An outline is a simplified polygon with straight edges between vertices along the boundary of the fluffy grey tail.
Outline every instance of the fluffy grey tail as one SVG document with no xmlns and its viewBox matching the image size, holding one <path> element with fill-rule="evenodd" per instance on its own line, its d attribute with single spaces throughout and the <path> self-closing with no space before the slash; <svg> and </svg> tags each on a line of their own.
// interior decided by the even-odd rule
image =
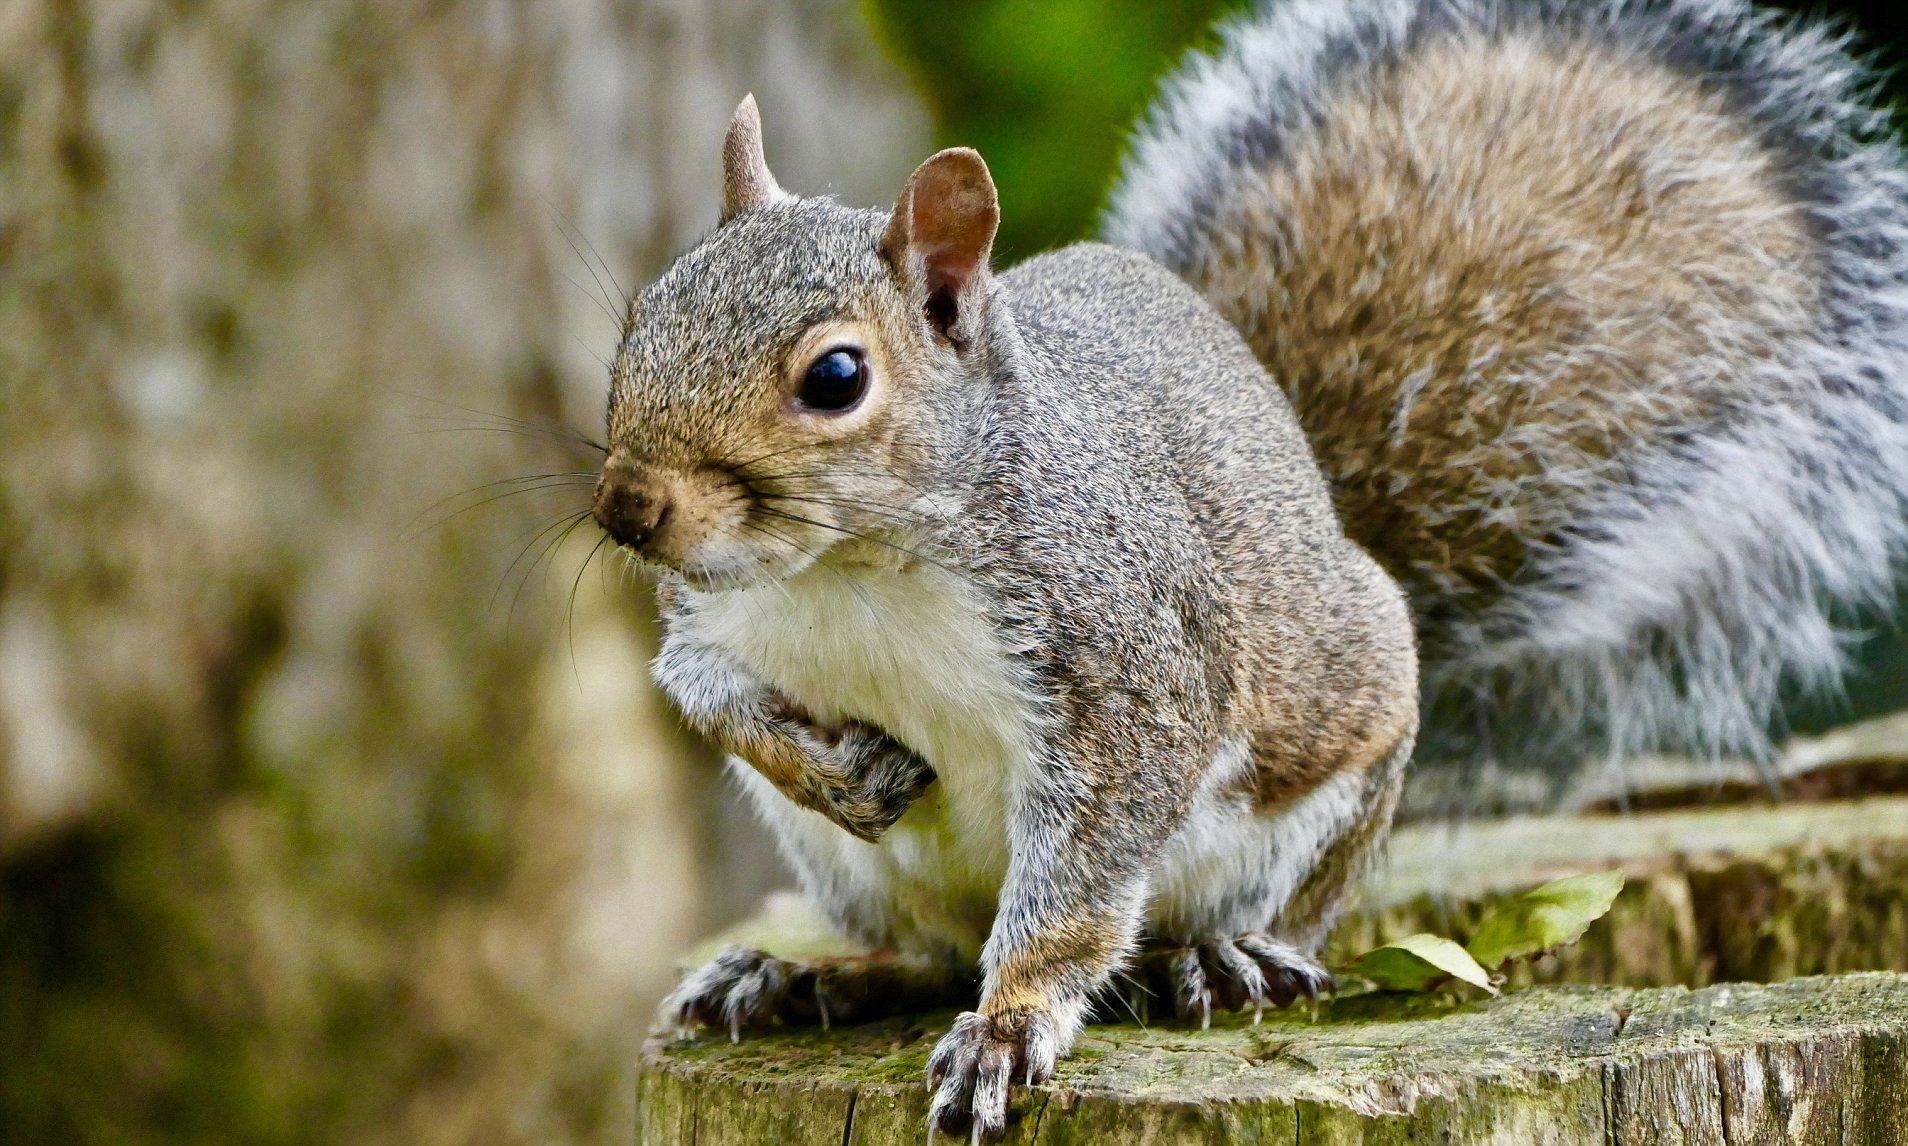
<svg viewBox="0 0 1908 1146">
<path fill-rule="evenodd" d="M 1784 690 L 1833 687 L 1844 673 L 1850 616 L 1891 605 L 1908 532 L 1908 178 L 1865 69 L 1836 29 L 1718 0 L 1284 0 L 1231 22 L 1215 55 L 1194 54 L 1168 82 L 1133 144 L 1103 224 L 1107 240 L 1145 251 L 1188 278 L 1241 327 L 1294 403 L 1337 494 L 1350 531 L 1403 582 L 1419 615 L 1427 694 L 1419 760 L 1561 777 L 1583 762 L 1661 749 L 1766 757 Z"/>
</svg>

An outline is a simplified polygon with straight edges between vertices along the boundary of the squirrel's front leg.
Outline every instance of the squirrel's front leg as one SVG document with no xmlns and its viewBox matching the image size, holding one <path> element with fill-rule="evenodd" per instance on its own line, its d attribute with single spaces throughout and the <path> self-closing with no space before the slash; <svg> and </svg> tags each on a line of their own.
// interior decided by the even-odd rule
<svg viewBox="0 0 1908 1146">
<path fill-rule="evenodd" d="M 1135 943 L 1141 928 L 1153 866 L 1163 845 L 1182 820 L 1196 769 L 1183 766 L 1189 755 L 1165 751 L 1133 754 L 1130 746 L 1118 754 L 1138 768 L 1072 763 L 1081 760 L 1109 761 L 1102 744 L 1089 755 L 1077 751 L 1033 765 L 1034 774 L 1016 793 L 1010 820 L 1010 861 L 993 929 L 982 955 L 985 977 L 978 1011 L 962 1013 L 928 1058 L 929 1083 L 935 1092 L 927 1118 L 931 1129 L 959 1132 L 971 1126 L 977 1140 L 1004 1132 L 1009 1089 L 1015 1081 L 1029 1085 L 1047 1080 L 1082 1028 L 1090 1002 Z"/>
<path fill-rule="evenodd" d="M 824 726 L 792 701 L 758 681 L 717 651 L 672 632 L 652 667 L 654 679 L 680 710 L 685 720 L 720 750 L 746 761 L 794 802 L 818 812 L 857 837 L 873 841 L 888 829 L 936 778 L 932 769 L 920 756 L 876 728 L 853 720 Z"/>
</svg>

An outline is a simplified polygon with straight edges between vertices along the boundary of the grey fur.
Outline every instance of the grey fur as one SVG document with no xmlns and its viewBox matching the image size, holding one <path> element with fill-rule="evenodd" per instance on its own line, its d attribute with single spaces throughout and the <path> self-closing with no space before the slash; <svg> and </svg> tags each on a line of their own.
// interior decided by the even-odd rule
<svg viewBox="0 0 1908 1146">
<path fill-rule="evenodd" d="M 1004 1127 L 1008 1082 L 1047 1078 L 1113 973 L 1138 950 L 1165 951 L 1168 987 L 1185 1011 L 1314 995 L 1326 981 L 1310 954 L 1386 834 L 1418 721 L 1417 655 L 1406 594 L 1342 528 L 1311 445 L 1274 381 L 1216 307 L 1154 260 L 1096 243 L 1067 248 L 994 277 L 985 268 L 997 203 L 979 157 L 951 151 L 924 163 L 895 214 L 756 195 L 638 297 L 615 365 L 599 519 L 661 572 L 665 648 L 655 675 L 693 724 L 717 742 L 812 897 L 852 936 L 934 966 L 979 967 L 982 995 L 930 1055 L 933 1124 L 991 1135 Z M 1839 666 L 1832 603 L 1881 600 L 1904 543 L 1908 405 L 1898 378 L 1908 347 L 1908 181 L 1859 97 L 1860 72 L 1825 32 L 1780 24 L 1729 1 L 1292 0 L 1236 24 L 1220 57 L 1188 65 L 1135 149 L 1106 230 L 1178 271 L 1242 236 L 1223 206 L 1237 188 L 1279 163 L 1293 131 L 1317 127 L 1339 85 L 1370 82 L 1443 36 L 1538 35 L 1562 52 L 1597 43 L 1716 86 L 1761 146 L 1791 162 L 1775 208 L 1805 216 L 1821 306 L 1811 326 L 1745 366 L 1725 306 L 1709 308 L 1711 358 L 1667 365 L 1638 392 L 1660 397 L 1699 371 L 1741 367 L 1739 392 L 1714 418 L 1613 449 L 1557 483 L 1568 494 L 1504 593 L 1475 610 L 1434 561 L 1404 561 L 1400 573 L 1434 657 L 1427 694 L 1443 707 L 1427 754 L 1469 762 L 1539 755 L 1500 736 L 1522 719 L 1535 747 L 1560 728 L 1614 753 L 1682 739 L 1713 751 L 1756 746 L 1783 675 L 1826 678 Z M 792 1007 L 801 973 L 751 952 L 726 952 L 671 1001 L 675 1021 L 744 1025 Z M 869 398 L 829 413 L 798 401 L 805 362 L 845 344 L 868 366 Z M 1397 377 L 1377 435 L 1394 446 L 1425 432 L 1439 378 Z M 853 982 L 907 984 L 868 964 Z M 1603 425 L 1611 411 L 1561 411 Z"/>
<path fill-rule="evenodd" d="M 945 1071 L 934 1120 L 993 1133 L 1005 1115 L 1005 1080 L 1039 1081 L 1071 1044 L 1090 1002 L 1140 939 L 1151 912 L 1215 940 L 1233 915 L 1269 929 L 1335 838 L 1391 807 L 1339 808 L 1363 789 L 1331 787 L 1334 778 L 1384 775 L 1415 727 L 1415 652 L 1400 591 L 1344 534 L 1292 414 L 1238 335 L 1187 287 L 1151 261 L 1100 244 L 1069 248 L 973 283 L 961 298 L 963 345 L 936 339 L 911 272 L 882 258 L 883 215 L 805 199 L 759 206 L 726 223 L 639 297 L 615 370 L 605 482 L 645 481 L 666 470 L 675 490 L 701 489 L 717 546 L 747 545 L 720 567 L 681 556 L 662 577 L 666 639 L 656 678 L 699 727 L 750 744 L 782 705 L 877 729 L 932 767 L 936 786 L 895 825 L 869 824 L 863 845 L 789 802 L 788 791 L 737 765 L 812 897 L 870 946 L 977 960 L 985 976 L 979 1011 L 952 1030 L 933 1061 Z M 785 418 L 780 363 L 809 329 L 854 321 L 893 363 L 881 406 L 860 431 L 797 449 Z M 685 985 L 671 1019 L 747 1022 L 783 992 L 773 963 L 732 951 Z M 1210 897 L 1229 917 L 1201 920 L 1207 899 L 1157 904 L 1152 886 L 1170 841 L 1191 823 L 1240 841 L 1231 855 L 1199 854 L 1214 880 L 1238 880 L 1241 894 Z M 1283 816 L 1310 817 L 1305 856 L 1269 845 Z M 762 514 L 792 495 L 806 498 L 814 525 Z M 999 802 L 1005 825 L 970 800 L 976 769 L 998 766 L 978 787 Z M 919 864 L 933 847 L 982 858 Z M 1004 860 L 989 867 L 986 835 L 1001 834 Z M 924 676 L 957 644 L 951 676 Z M 951 905 L 985 903 L 973 927 Z M 919 624 L 946 626 L 950 638 L 902 631 Z M 810 674 L 810 661 L 847 667 Z M 882 667 L 859 684 L 862 661 Z"/>
<path fill-rule="evenodd" d="M 1489 606 L 1456 610 L 1437 590 L 1414 591 L 1425 648 L 1426 725 L 1420 760 L 1473 770 L 1498 766 L 1557 772 L 1595 755 L 1617 760 L 1650 748 L 1769 756 L 1769 734 L 1785 687 L 1832 688 L 1844 673 L 1850 614 L 1891 606 L 1908 524 L 1908 175 L 1875 97 L 1875 79 L 1836 29 L 1724 0 L 1288 0 L 1230 22 L 1215 56 L 1194 54 L 1168 82 L 1130 151 L 1103 223 L 1104 236 L 1183 271 L 1239 238 L 1214 205 L 1258 171 L 1278 166 L 1295 134 L 1331 129 L 1332 97 L 1352 84 L 1383 84 L 1386 66 L 1448 36 L 1534 33 L 1580 57 L 1593 44 L 1657 62 L 1718 92 L 1788 176 L 1784 192 L 1813 235 L 1821 307 L 1812 328 L 1786 339 L 1762 371 L 1741 370 L 1741 401 L 1728 419 L 1638 447 L 1586 481 L 1567 511 L 1574 529 L 1530 540 L 1533 559 Z M 1433 800 L 1463 804 L 1472 789 L 1460 780 Z M 1659 363 L 1667 385 L 1681 363 Z"/>
</svg>

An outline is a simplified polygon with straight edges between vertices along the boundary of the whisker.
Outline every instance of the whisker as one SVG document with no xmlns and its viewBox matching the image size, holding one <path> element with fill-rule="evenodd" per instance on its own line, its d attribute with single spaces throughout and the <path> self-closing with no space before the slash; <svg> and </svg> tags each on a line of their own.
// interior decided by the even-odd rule
<svg viewBox="0 0 1908 1146">
<path fill-rule="evenodd" d="M 567 273 L 560 272 L 565 280 L 582 293 L 602 312 L 620 327 L 622 321 L 620 317 L 616 315 L 602 299 L 585 288 Z M 571 248 L 575 250 L 574 243 Z M 598 284 L 600 290 L 602 285 Z"/>
<path fill-rule="evenodd" d="M 838 465 L 832 465 L 826 469 L 751 476 L 751 482 L 775 482 L 830 477 L 863 477 L 896 482 L 919 495 L 925 496 L 926 492 L 913 482 L 892 473 L 880 470 Z"/>
<path fill-rule="evenodd" d="M 752 522 L 745 518 L 740 524 L 742 528 L 751 528 L 777 540 L 809 558 L 817 565 L 839 578 L 844 584 L 859 600 L 871 619 L 878 618 L 879 613 L 863 588 L 845 572 L 825 559 L 822 554 L 808 549 L 782 532 L 775 530 L 761 522 Z"/>
<path fill-rule="evenodd" d="M 532 420 L 463 406 L 430 396 L 408 393 L 405 397 L 435 405 L 475 418 L 488 420 L 489 426 L 481 423 L 475 426 L 454 426 L 445 428 L 478 429 L 496 429 L 501 432 L 507 427 L 530 436 L 542 435 L 555 439 L 582 444 L 602 454 L 608 454 L 607 446 L 583 433 L 567 426 Z M 414 414 L 410 418 L 419 421 L 452 421 L 444 415 Z"/>
<path fill-rule="evenodd" d="M 1116 989 L 1110 982 L 1103 993 L 1112 995 L 1124 1008 L 1142 1030 L 1149 1029 L 1147 1024 L 1124 991 Z M 1115 972 L 1113 978 L 1129 984 L 1141 993 L 1150 997 L 1152 993 L 1141 982 L 1125 972 Z"/>
<path fill-rule="evenodd" d="M 507 567 L 493 592 L 488 608 L 494 609 L 504 587 L 508 582 L 517 566 L 545 536 L 590 516 L 590 511 L 586 510 L 563 516 L 537 530 L 535 534 L 525 544 Z M 530 568 L 534 569 L 535 561 Z"/>
<path fill-rule="evenodd" d="M 755 456 L 744 461 L 728 463 L 723 468 L 739 476 L 749 469 L 766 461 L 805 449 L 819 449 L 819 443 L 800 443 Z"/>
<path fill-rule="evenodd" d="M 546 200 L 545 206 L 583 242 L 616 289 L 619 296 L 627 303 L 630 295 L 622 286 L 615 273 L 580 226 L 552 204 Z"/>
<path fill-rule="evenodd" d="M 577 595 L 583 575 L 590 564 L 611 538 L 606 532 L 591 549 L 582 562 L 572 583 L 566 614 L 566 631 L 573 671 L 579 690 L 582 688 L 579 669 L 576 658 L 576 650 L 574 632 L 574 613 Z"/>
<path fill-rule="evenodd" d="M 520 494 L 583 486 L 593 482 L 595 474 L 580 472 L 531 475 L 501 479 L 466 489 L 439 499 L 419 512 L 406 526 L 402 535 L 405 540 L 414 540 L 425 533 L 440 528 L 462 514 Z M 426 525 L 418 525 L 424 518 L 460 499 L 505 485 L 516 485 L 521 487 L 483 498 L 445 514 Z"/>
<path fill-rule="evenodd" d="M 526 487 L 495 494 L 444 514 L 438 518 L 420 526 L 412 533 L 405 535 L 405 540 L 412 540 L 445 526 L 462 515 L 521 495 L 547 492 L 569 488 L 577 488 L 574 483 L 566 481 Z"/>
<path fill-rule="evenodd" d="M 537 566 L 556 553 L 572 533 L 586 521 L 590 520 L 590 514 L 586 512 L 570 520 L 566 526 L 545 544 L 535 559 L 531 562 L 513 595 L 507 616 L 506 635 L 508 640 L 509 628 L 514 619 L 521 595 L 534 575 Z"/>
<path fill-rule="evenodd" d="M 956 575 L 965 578 L 965 574 L 932 557 L 913 549 L 844 527 L 822 522 L 802 515 L 789 513 L 766 506 L 757 505 L 752 508 L 757 512 L 793 522 L 803 523 L 818 528 L 825 529 L 889 548 L 916 558 Z"/>
<path fill-rule="evenodd" d="M 576 343 L 600 363 L 606 372 L 614 374 L 614 368 L 610 361 L 604 357 L 580 337 L 572 333 L 571 337 L 576 341 Z"/>
<path fill-rule="evenodd" d="M 593 279 L 603 299 L 604 310 L 610 315 L 612 322 L 621 327 L 622 319 L 614 313 L 614 303 L 607 288 L 569 233 L 569 229 L 560 223 L 559 231 L 565 241 Z"/>
<path fill-rule="evenodd" d="M 846 497 L 821 497 L 752 491 L 757 498 L 769 501 L 786 501 L 817 505 L 834 509 L 871 512 L 904 524 L 919 524 L 919 518 L 903 507 L 857 501 Z"/>
<path fill-rule="evenodd" d="M 572 440 L 555 434 L 526 430 L 511 426 L 475 424 L 462 424 L 426 427 L 412 432 L 420 436 L 451 433 L 486 432 L 498 433 L 551 444 L 570 445 Z"/>
</svg>

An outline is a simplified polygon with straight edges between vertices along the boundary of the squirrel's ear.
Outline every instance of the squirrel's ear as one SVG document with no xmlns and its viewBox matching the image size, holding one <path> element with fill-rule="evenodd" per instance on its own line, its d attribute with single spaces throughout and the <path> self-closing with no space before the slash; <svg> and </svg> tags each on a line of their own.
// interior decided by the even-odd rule
<svg viewBox="0 0 1908 1146">
<path fill-rule="evenodd" d="M 743 212 L 778 201 L 786 196 L 768 168 L 763 150 L 761 123 L 758 109 L 752 93 L 745 96 L 737 108 L 728 127 L 723 149 L 724 179 L 722 221 L 726 222 Z"/>
<path fill-rule="evenodd" d="M 984 279 L 999 218 L 998 195 L 985 163 L 977 152 L 966 147 L 943 150 L 923 162 L 911 175 L 895 207 L 881 246 L 885 256 L 903 276 L 925 280 L 927 317 L 943 335 L 958 345 L 972 332 L 965 320 L 970 288 Z"/>
</svg>

